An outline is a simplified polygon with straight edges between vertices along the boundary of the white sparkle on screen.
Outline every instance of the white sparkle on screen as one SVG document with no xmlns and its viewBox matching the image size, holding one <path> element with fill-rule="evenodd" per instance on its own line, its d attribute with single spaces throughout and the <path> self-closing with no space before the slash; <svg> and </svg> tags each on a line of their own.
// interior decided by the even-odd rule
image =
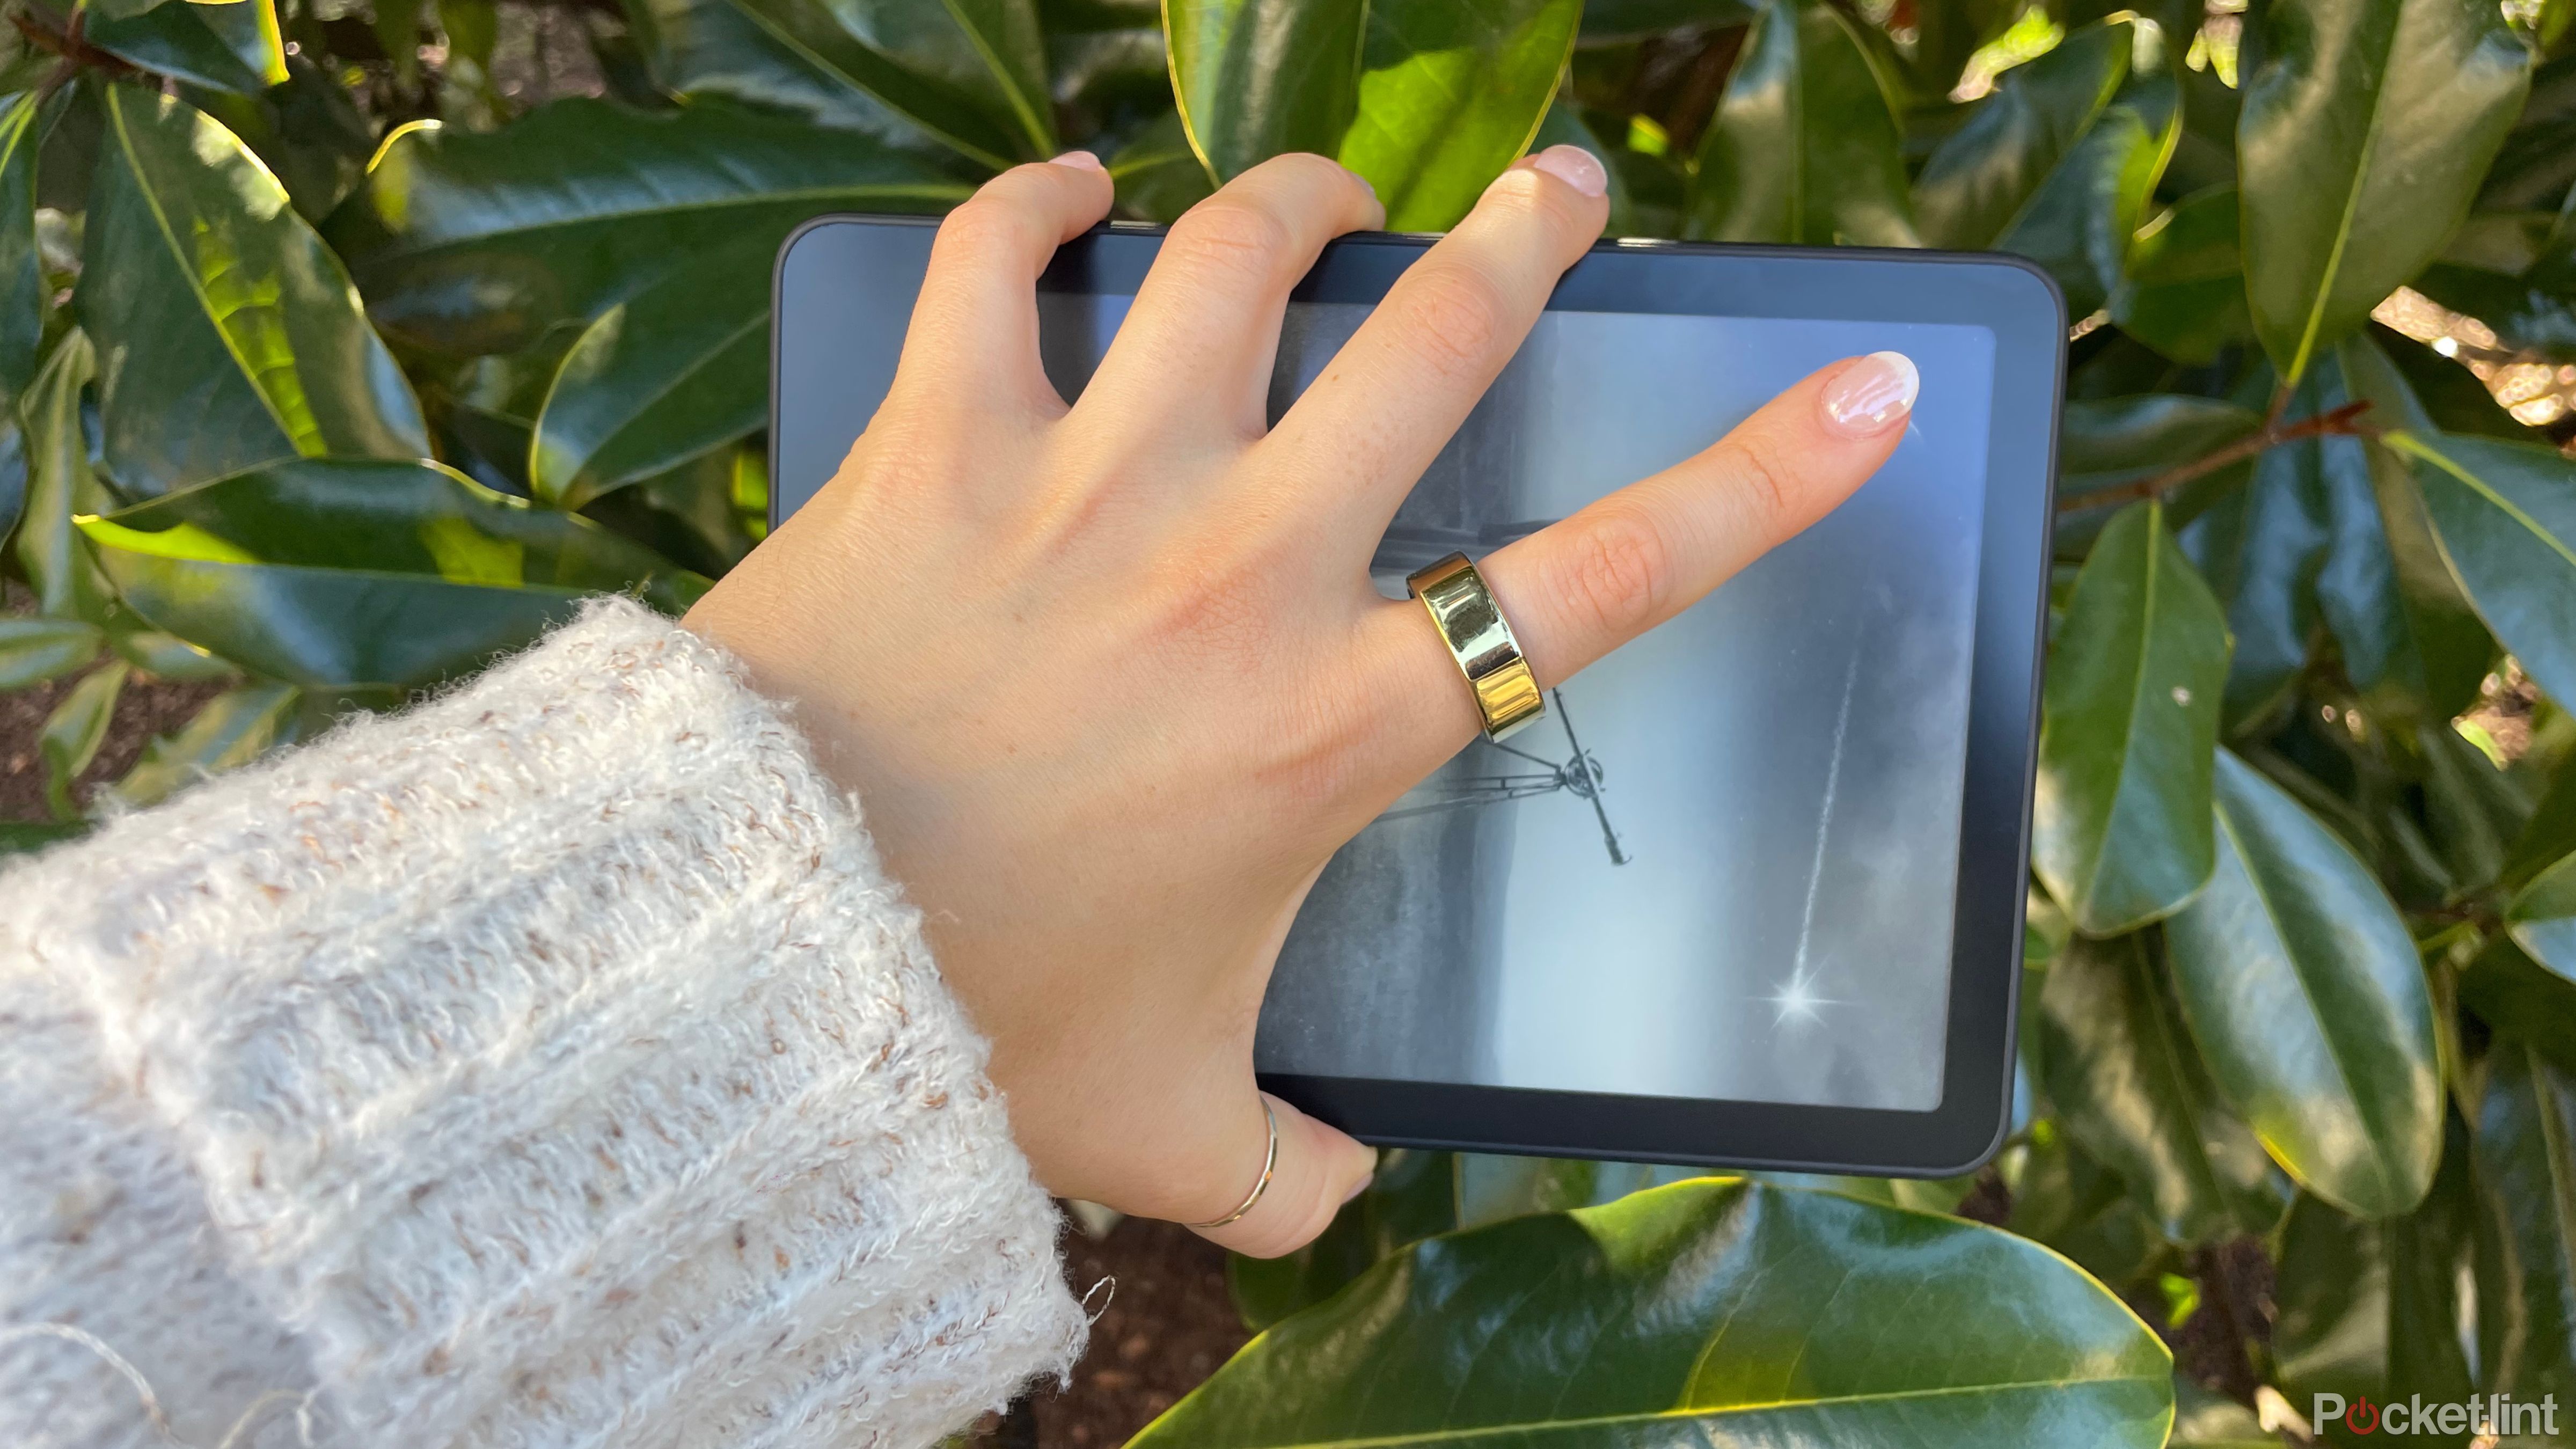
<svg viewBox="0 0 2576 1449">
<path fill-rule="evenodd" d="M 1775 1013 L 1775 1027 L 1783 1027 L 1793 1020 L 1813 1023 L 1821 1020 L 1821 1008 L 1842 1004 L 1817 994 L 1812 976 L 1802 966 L 1790 975 L 1772 995 L 1763 999 L 1773 1006 Z"/>
</svg>

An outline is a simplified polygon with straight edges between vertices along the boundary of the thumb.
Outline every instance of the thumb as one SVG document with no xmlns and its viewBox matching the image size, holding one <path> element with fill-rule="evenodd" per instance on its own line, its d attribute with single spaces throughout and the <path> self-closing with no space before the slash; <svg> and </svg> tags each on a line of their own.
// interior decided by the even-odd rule
<svg viewBox="0 0 2576 1449">
<path fill-rule="evenodd" d="M 1258 1099 L 1269 1108 L 1276 1125 L 1278 1145 L 1269 1180 L 1250 1209 L 1229 1224 L 1193 1228 L 1199 1235 L 1233 1251 L 1260 1258 L 1280 1257 L 1308 1244 L 1328 1227 L 1342 1205 L 1369 1182 L 1377 1160 L 1375 1151 L 1265 1092 Z M 1243 1151 L 1239 1193 L 1250 1194 L 1268 1152 L 1268 1126 L 1256 1114 Z M 1225 1209 L 1230 1212 L 1243 1198 L 1235 1195 Z"/>
</svg>

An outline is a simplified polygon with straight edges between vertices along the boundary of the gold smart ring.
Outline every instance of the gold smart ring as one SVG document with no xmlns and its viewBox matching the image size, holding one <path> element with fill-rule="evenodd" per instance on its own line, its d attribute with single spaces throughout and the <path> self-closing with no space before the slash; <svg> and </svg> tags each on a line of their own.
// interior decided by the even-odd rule
<svg viewBox="0 0 2576 1449">
<path fill-rule="evenodd" d="M 1423 604 L 1465 678 L 1482 717 L 1486 738 L 1498 741 L 1540 719 L 1545 714 L 1545 699 L 1508 623 L 1480 572 L 1464 553 L 1454 552 L 1408 575 L 1408 591 Z"/>
</svg>

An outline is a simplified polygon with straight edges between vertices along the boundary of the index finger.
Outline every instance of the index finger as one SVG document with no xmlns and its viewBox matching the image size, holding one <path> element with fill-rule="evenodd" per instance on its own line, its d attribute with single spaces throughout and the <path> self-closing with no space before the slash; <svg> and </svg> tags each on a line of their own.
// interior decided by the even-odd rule
<svg viewBox="0 0 2576 1449">
<path fill-rule="evenodd" d="M 1881 352 L 1832 364 L 1785 390 L 1708 449 L 1492 553 L 1478 565 L 1541 688 L 1553 687 L 1628 640 L 1678 614 L 1751 562 L 1823 517 L 1876 472 L 1903 438 L 1920 382 L 1914 364 L 1900 353 Z M 1393 651 L 1409 658 L 1396 688 L 1410 688 L 1447 727 L 1425 723 L 1423 734 L 1452 751 L 1481 725 L 1471 693 L 1458 687 L 1458 667 L 1418 603 L 1390 601 L 1378 615 Z"/>
</svg>

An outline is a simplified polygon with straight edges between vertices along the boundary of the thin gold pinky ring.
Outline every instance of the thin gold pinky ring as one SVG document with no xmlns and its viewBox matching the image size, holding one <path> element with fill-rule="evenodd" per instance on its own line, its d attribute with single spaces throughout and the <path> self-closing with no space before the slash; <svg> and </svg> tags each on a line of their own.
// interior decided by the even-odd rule
<svg viewBox="0 0 2576 1449">
<path fill-rule="evenodd" d="M 1422 602 L 1471 689 L 1488 739 L 1498 741 L 1543 717 L 1546 703 L 1512 630 L 1476 566 L 1462 553 L 1454 552 L 1408 575 L 1408 590 Z"/>
<path fill-rule="evenodd" d="M 1232 1224 L 1246 1215 L 1259 1202 L 1272 1180 L 1278 1155 L 1279 1137 L 1274 1108 L 1266 1097 L 1262 1100 L 1268 1132 L 1268 1139 L 1264 1162 L 1258 1180 L 1239 1206 L 1227 1215 L 1210 1221 L 1185 1225 L 1195 1230 L 1209 1230 Z"/>
</svg>

